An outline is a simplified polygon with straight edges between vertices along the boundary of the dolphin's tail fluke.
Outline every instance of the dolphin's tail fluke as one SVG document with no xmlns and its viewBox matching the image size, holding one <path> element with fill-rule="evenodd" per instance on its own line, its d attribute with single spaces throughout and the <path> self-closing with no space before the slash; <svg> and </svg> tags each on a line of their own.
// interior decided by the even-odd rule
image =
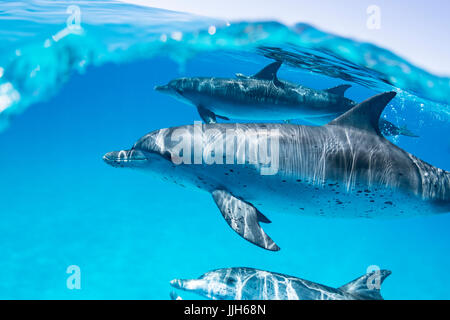
<svg viewBox="0 0 450 320">
<path fill-rule="evenodd" d="M 401 126 L 399 129 L 399 134 L 402 135 L 410 137 L 418 138 L 419 136 L 415 134 L 411 131 L 405 126 Z"/>
<path fill-rule="evenodd" d="M 366 300 L 384 300 L 380 293 L 380 289 L 381 285 L 386 278 L 392 273 L 388 270 L 379 270 L 367 274 L 360 277 L 350 282 L 345 285 L 340 287 L 339 290 L 350 294 L 354 296 L 359 299 Z"/>
</svg>

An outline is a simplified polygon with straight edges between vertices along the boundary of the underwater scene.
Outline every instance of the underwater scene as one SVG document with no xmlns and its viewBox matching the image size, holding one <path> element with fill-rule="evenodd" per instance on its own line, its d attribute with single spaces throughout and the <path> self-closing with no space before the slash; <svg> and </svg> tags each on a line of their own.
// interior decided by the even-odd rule
<svg viewBox="0 0 450 320">
<path fill-rule="evenodd" d="M 113 1 L 35 1 L 0 1 L 0 292 L 0 299 L 352 299 L 450 299 L 450 213 L 450 77 L 434 74 L 377 45 L 340 36 L 301 22 L 290 26 L 274 21 L 230 21 Z"/>
</svg>

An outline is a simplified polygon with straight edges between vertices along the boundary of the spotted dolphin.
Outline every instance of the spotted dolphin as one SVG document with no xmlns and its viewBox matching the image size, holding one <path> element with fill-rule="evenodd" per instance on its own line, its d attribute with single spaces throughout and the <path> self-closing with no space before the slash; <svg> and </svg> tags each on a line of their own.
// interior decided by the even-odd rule
<svg viewBox="0 0 450 320">
<path fill-rule="evenodd" d="M 174 279 L 170 283 L 174 288 L 198 294 L 204 297 L 216 300 L 383 300 L 380 291 L 381 285 L 384 281 L 392 272 L 388 270 L 379 270 L 368 273 L 338 288 L 334 288 L 292 276 L 278 273 L 243 267 L 236 267 L 213 270 L 204 274 L 197 279 Z M 171 294 L 172 299 L 177 300 L 182 299 L 174 291 Z"/>
<path fill-rule="evenodd" d="M 359 104 L 346 113 L 324 126 L 309 126 L 277 123 L 263 124 L 235 124 L 225 123 L 189 125 L 153 131 L 138 140 L 130 150 L 107 153 L 104 157 L 105 162 L 115 167 L 138 168 L 176 183 L 204 190 L 210 193 L 229 226 L 242 237 L 256 245 L 274 252 L 280 248 L 262 229 L 260 223 L 271 223 L 263 213 L 286 212 L 296 214 L 335 217 L 399 217 L 450 212 L 450 173 L 430 165 L 396 146 L 382 136 L 378 126 L 380 115 L 385 107 L 395 96 L 396 92 L 387 92 L 375 96 Z"/>
<path fill-rule="evenodd" d="M 262 121 L 302 119 L 314 124 L 322 125 L 327 123 L 355 106 L 356 102 L 344 97 L 344 93 L 352 86 L 348 85 L 341 85 L 325 90 L 317 90 L 278 79 L 277 72 L 282 63 L 277 61 L 268 65 L 253 76 L 247 77 L 241 74 L 237 74 L 237 79 L 230 78 L 200 77 L 175 79 L 164 85 L 154 87 L 158 91 L 172 95 L 181 100 L 195 105 L 203 121 L 207 123 L 215 123 L 217 118 L 228 120 L 233 119 Z M 382 133 L 386 136 L 402 135 L 414 137 L 418 137 L 404 127 L 399 128 L 385 119 L 380 119 L 380 126 Z"/>
</svg>

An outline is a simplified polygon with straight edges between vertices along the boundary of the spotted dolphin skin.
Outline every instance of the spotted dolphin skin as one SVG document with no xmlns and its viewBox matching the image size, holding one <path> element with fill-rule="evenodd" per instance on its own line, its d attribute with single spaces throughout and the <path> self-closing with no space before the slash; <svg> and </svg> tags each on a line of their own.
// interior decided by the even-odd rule
<svg viewBox="0 0 450 320">
<path fill-rule="evenodd" d="M 184 280 L 180 279 L 174 279 L 170 283 L 174 288 L 195 293 L 207 298 L 221 300 L 383 300 L 380 291 L 380 287 L 383 282 L 392 272 L 386 270 L 374 271 L 356 279 L 337 289 L 295 277 L 277 273 L 260 270 L 252 268 L 239 267 L 235 268 L 228 268 L 211 271 L 204 274 L 197 279 Z M 171 294 L 172 299 L 182 299 L 175 293 Z"/>
<path fill-rule="evenodd" d="M 382 136 L 378 126 L 380 116 L 384 108 L 395 97 L 395 92 L 387 92 L 375 96 L 361 103 L 343 115 L 324 126 L 307 126 L 277 123 L 265 124 L 200 124 L 189 125 L 154 131 L 139 139 L 130 150 L 107 153 L 103 160 L 111 166 L 137 168 L 184 186 L 201 189 L 210 193 L 229 226 L 242 237 L 256 245 L 274 252 L 280 248 L 261 228 L 260 223 L 271 223 L 264 214 L 281 213 L 335 217 L 402 217 L 450 212 L 450 173 L 426 163 L 396 146 Z"/>
<path fill-rule="evenodd" d="M 306 120 L 314 124 L 323 125 L 354 107 L 357 103 L 344 97 L 345 92 L 351 85 L 342 85 L 325 90 L 317 90 L 277 79 L 277 72 L 282 62 L 274 62 L 264 68 L 252 77 L 247 77 L 241 74 L 237 74 L 237 79 L 231 78 L 201 77 L 174 79 L 166 85 L 154 87 L 158 91 L 172 95 L 181 100 L 192 104 L 196 106 L 201 117 L 206 123 L 215 123 L 217 118 L 228 120 L 234 119 L 264 121 L 301 119 Z M 385 136 L 402 135 L 413 137 L 418 137 L 406 128 L 400 128 L 385 119 L 380 119 L 380 129 Z"/>
</svg>

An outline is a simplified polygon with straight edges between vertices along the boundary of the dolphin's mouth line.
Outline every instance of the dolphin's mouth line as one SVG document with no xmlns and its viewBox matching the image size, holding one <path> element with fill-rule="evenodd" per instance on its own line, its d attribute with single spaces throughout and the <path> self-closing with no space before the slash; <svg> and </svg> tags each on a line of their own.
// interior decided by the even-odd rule
<svg viewBox="0 0 450 320">
<path fill-rule="evenodd" d="M 104 155 L 103 158 L 104 161 L 110 163 L 134 163 L 145 162 L 149 160 L 148 156 L 144 155 L 146 154 L 141 151 L 133 148 L 129 150 L 125 150 L 110 152 Z"/>
<path fill-rule="evenodd" d="M 112 159 L 105 157 L 104 156 L 104 160 L 107 161 L 124 162 L 141 162 L 148 161 L 148 159 Z"/>
</svg>

